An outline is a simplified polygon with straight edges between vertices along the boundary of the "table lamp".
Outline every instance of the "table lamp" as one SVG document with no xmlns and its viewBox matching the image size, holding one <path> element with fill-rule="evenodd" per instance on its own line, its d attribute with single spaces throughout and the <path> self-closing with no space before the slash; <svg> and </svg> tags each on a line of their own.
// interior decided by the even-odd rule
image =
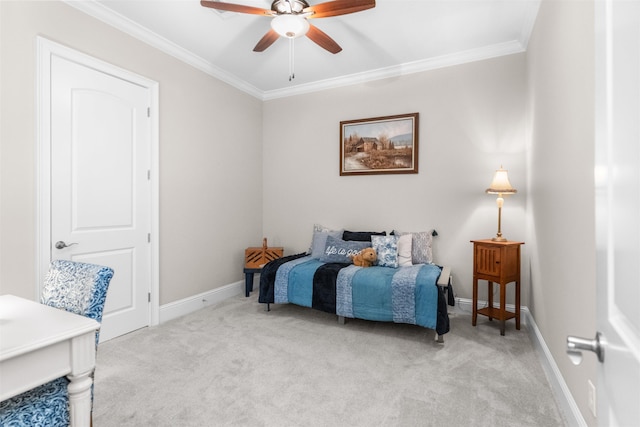
<svg viewBox="0 0 640 427">
<path fill-rule="evenodd" d="M 486 193 L 491 194 L 498 194 L 497 200 L 496 200 L 498 208 L 498 226 L 497 235 L 491 240 L 502 242 L 508 240 L 502 236 L 501 229 L 501 212 L 504 201 L 503 194 L 513 194 L 518 191 L 511 186 L 508 177 L 507 170 L 504 170 L 501 165 L 500 169 L 495 171 L 490 187 L 486 189 Z"/>
</svg>

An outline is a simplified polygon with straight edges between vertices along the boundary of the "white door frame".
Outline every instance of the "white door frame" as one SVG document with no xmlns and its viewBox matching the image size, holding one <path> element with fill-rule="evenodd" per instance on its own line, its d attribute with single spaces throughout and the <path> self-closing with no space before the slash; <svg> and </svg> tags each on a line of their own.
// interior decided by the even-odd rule
<svg viewBox="0 0 640 427">
<path fill-rule="evenodd" d="M 638 137 L 640 133 L 637 120 L 640 113 L 640 47 L 638 30 L 640 5 L 636 2 L 619 2 L 615 0 L 595 1 L 596 108 L 595 112 L 596 134 L 596 250 L 596 327 L 601 336 L 604 358 L 597 365 L 597 416 L 599 425 L 616 426 L 637 425 L 640 420 L 639 396 L 640 386 L 640 334 L 638 330 L 638 319 L 634 317 L 637 301 L 631 299 L 637 295 L 631 291 L 639 286 L 637 261 L 639 229 L 626 224 L 635 224 L 640 203 L 638 199 Z M 627 200 L 625 194 L 632 194 Z"/>
<path fill-rule="evenodd" d="M 51 169 L 50 165 L 51 155 L 51 124 L 50 120 L 51 94 L 51 59 L 54 55 L 126 80 L 148 89 L 151 95 L 150 115 L 151 123 L 151 157 L 150 161 L 151 199 L 151 240 L 150 244 L 151 256 L 151 293 L 149 325 L 157 325 L 159 321 L 159 83 L 44 38 L 37 35 L 36 40 L 37 45 L 36 108 L 36 199 L 36 295 L 40 295 L 41 289 L 51 258 Z"/>
</svg>

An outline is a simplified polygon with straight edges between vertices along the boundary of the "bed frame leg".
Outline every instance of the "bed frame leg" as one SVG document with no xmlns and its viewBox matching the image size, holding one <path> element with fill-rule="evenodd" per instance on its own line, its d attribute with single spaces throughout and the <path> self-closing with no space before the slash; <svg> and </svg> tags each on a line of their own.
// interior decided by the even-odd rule
<svg viewBox="0 0 640 427">
<path fill-rule="evenodd" d="M 344 316 L 340 316 L 339 314 L 338 319 L 338 323 L 342 325 L 344 325 L 346 323 L 345 318 Z"/>
<path fill-rule="evenodd" d="M 266 306 L 266 311 L 269 312 L 270 310 L 270 303 L 267 303 Z"/>
<path fill-rule="evenodd" d="M 437 342 L 442 344 L 443 342 L 444 344 L 444 340 L 443 335 L 439 335 L 437 332 L 435 335 L 435 341 L 437 341 Z"/>
</svg>

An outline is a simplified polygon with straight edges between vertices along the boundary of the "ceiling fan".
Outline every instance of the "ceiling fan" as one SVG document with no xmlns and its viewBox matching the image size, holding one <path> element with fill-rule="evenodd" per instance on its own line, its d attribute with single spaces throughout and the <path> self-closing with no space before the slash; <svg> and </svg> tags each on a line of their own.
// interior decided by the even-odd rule
<svg viewBox="0 0 640 427">
<path fill-rule="evenodd" d="M 274 43 L 280 36 L 292 39 L 305 35 L 321 47 L 334 54 L 339 52 L 343 49 L 327 34 L 308 22 L 308 19 L 322 18 L 343 15 L 361 11 L 375 7 L 375 0 L 341 0 L 329 1 L 311 6 L 304 0 L 274 0 L 270 10 L 256 7 L 210 0 L 201 0 L 202 6 L 219 10 L 273 17 L 271 24 L 271 28 L 254 47 L 253 51 L 262 52 Z"/>
</svg>

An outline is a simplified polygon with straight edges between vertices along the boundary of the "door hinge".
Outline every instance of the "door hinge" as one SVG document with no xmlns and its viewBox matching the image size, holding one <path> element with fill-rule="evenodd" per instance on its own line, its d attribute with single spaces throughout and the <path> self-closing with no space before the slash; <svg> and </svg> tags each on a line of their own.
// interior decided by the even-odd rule
<svg viewBox="0 0 640 427">
<path fill-rule="evenodd" d="M 151 241 L 151 235 L 152 234 L 148 233 L 148 243 L 152 242 Z"/>
<path fill-rule="evenodd" d="M 148 301 L 150 304 L 151 300 L 151 294 L 149 291 L 148 296 Z"/>
<path fill-rule="evenodd" d="M 151 174 L 150 170 L 148 170 L 147 175 L 147 179 L 150 180 L 151 178 Z"/>
<path fill-rule="evenodd" d="M 147 115 L 150 119 L 150 107 L 148 107 L 147 110 Z"/>
</svg>

